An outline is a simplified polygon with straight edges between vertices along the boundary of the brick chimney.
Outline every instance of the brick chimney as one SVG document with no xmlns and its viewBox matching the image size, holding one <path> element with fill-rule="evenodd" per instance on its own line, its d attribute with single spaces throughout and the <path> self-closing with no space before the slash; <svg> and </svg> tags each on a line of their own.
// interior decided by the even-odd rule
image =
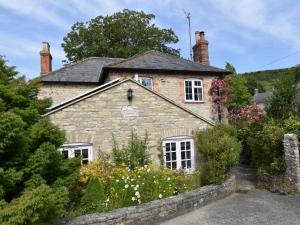
<svg viewBox="0 0 300 225">
<path fill-rule="evenodd" d="M 210 64 L 209 61 L 208 46 L 208 42 L 209 41 L 205 40 L 205 35 L 204 31 L 198 32 L 200 31 L 196 31 L 195 33 L 196 43 L 193 47 L 193 57 L 195 62 L 197 62 L 208 65 Z"/>
<path fill-rule="evenodd" d="M 40 58 L 41 74 L 46 74 L 50 72 L 52 72 L 52 57 L 50 51 L 50 46 L 48 42 L 42 42 L 42 48 L 40 52 Z"/>
</svg>

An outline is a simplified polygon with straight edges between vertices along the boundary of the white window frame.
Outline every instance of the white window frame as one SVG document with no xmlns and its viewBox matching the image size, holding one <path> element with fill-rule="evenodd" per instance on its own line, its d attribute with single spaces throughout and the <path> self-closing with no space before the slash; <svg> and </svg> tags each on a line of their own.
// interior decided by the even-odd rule
<svg viewBox="0 0 300 225">
<path fill-rule="evenodd" d="M 151 77 L 139 76 L 138 78 L 138 82 L 148 88 L 152 90 L 153 88 L 153 79 Z M 143 80 L 150 80 L 151 82 L 151 86 L 147 86 L 143 84 Z"/>
<path fill-rule="evenodd" d="M 74 158 L 75 156 L 75 150 L 80 150 L 82 156 L 82 151 L 83 149 L 87 149 L 88 151 L 88 158 L 83 158 L 81 159 L 81 163 L 82 165 L 84 160 L 88 160 L 88 163 L 92 161 L 93 159 L 93 148 L 92 144 L 86 143 L 68 143 L 70 144 L 65 144 L 61 146 L 60 147 L 58 150 L 59 151 L 63 154 L 63 151 L 67 151 L 68 153 L 68 158 Z"/>
<path fill-rule="evenodd" d="M 184 88 L 185 102 L 204 102 L 204 101 L 203 80 L 194 78 L 188 78 L 190 79 L 185 79 L 184 82 Z M 186 81 L 191 81 L 192 83 L 192 99 L 187 99 L 186 92 Z M 199 100 L 195 100 L 194 91 L 195 93 L 195 88 L 201 88 L 202 98 Z M 196 86 L 195 83 L 197 81 L 201 82 L 201 86 Z"/>
<path fill-rule="evenodd" d="M 186 171 L 194 171 L 195 169 L 195 151 L 194 140 L 192 137 L 184 136 L 181 136 L 177 137 L 173 137 L 167 138 L 163 141 L 162 145 L 163 149 L 164 165 L 166 168 L 167 166 L 167 162 L 171 162 L 172 165 L 172 161 L 167 161 L 166 152 L 166 144 L 169 143 L 175 143 L 176 145 L 176 168 L 171 168 L 174 169 L 183 169 Z M 186 159 L 182 159 L 181 156 L 181 142 L 190 142 L 190 151 L 191 155 L 190 159 L 188 159 L 186 158 L 186 154 L 185 157 Z M 182 168 L 182 161 L 187 161 L 187 160 L 191 160 L 191 167 L 189 168 Z"/>
</svg>

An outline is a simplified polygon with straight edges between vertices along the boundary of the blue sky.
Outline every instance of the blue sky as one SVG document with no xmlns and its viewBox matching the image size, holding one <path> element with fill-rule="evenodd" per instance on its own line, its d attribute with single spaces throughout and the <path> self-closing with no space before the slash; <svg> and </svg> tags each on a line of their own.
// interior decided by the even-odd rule
<svg viewBox="0 0 300 225">
<path fill-rule="evenodd" d="M 288 67 L 300 64 L 300 1 L 290 0 L 177 0 L 72 0 L 0 0 L 0 55 L 4 55 L 11 65 L 16 65 L 19 72 L 30 78 L 38 76 L 40 71 L 39 58 L 39 52 L 42 40 L 50 42 L 53 59 L 53 69 L 61 68 L 64 57 L 64 53 L 61 47 L 62 39 L 70 30 L 71 25 L 78 21 L 87 21 L 98 15 L 108 15 L 126 8 L 134 10 L 142 10 L 156 15 L 155 24 L 163 28 L 172 28 L 179 37 L 180 41 L 174 47 L 181 49 L 181 57 L 189 58 L 188 32 L 187 21 L 184 16 L 183 9 L 191 13 L 192 42 L 195 43 L 194 32 L 198 30 L 204 30 L 209 43 L 210 64 L 223 68 L 226 61 L 231 62 L 236 68 L 238 72 L 243 72 Z M 276 62 L 266 66 L 272 61 Z M 285 59 L 277 60 L 289 56 Z"/>
</svg>

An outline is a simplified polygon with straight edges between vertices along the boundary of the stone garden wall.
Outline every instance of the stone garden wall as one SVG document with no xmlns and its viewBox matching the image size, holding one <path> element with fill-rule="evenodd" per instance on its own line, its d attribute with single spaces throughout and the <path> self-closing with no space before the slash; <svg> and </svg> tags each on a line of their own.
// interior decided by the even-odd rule
<svg viewBox="0 0 300 225">
<path fill-rule="evenodd" d="M 205 205 L 215 200 L 221 199 L 235 192 L 236 186 L 235 176 L 232 176 L 220 185 L 211 185 L 200 188 L 193 191 L 181 194 L 160 200 L 157 200 L 136 206 L 118 209 L 109 213 L 102 213 L 86 215 L 71 219 L 66 219 L 59 222 L 59 225 L 101 225 L 99 224 L 115 225 L 119 224 L 126 225 L 145 225 L 149 224 L 153 225 L 163 221 L 183 214 Z"/>
<path fill-rule="evenodd" d="M 285 176 L 291 181 L 291 183 L 295 185 L 300 192 L 300 169 L 299 154 L 298 139 L 296 135 L 294 134 L 285 134 L 284 137 L 284 149 L 285 159 L 287 167 Z"/>
</svg>

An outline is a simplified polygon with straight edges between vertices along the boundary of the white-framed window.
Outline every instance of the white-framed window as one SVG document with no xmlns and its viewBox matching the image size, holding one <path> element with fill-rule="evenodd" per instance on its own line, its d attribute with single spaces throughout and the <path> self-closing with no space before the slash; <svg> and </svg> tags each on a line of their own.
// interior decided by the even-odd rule
<svg viewBox="0 0 300 225">
<path fill-rule="evenodd" d="M 202 80 L 198 79 L 185 79 L 184 81 L 185 97 L 185 101 L 188 102 L 203 102 L 203 84 Z"/>
<path fill-rule="evenodd" d="M 150 89 L 153 89 L 153 83 L 152 78 L 146 77 L 138 77 L 138 82 Z"/>
<path fill-rule="evenodd" d="M 64 157 L 64 158 L 68 158 L 81 157 L 81 164 L 87 164 L 93 160 L 93 149 L 91 144 L 87 143 L 72 143 L 68 144 L 65 144 L 59 147 L 61 148 L 57 149 L 61 152 Z"/>
<path fill-rule="evenodd" d="M 172 169 L 178 169 L 193 170 L 195 169 L 194 148 L 194 140 L 190 137 L 174 137 L 172 138 L 168 138 L 163 141 L 163 145 L 164 161 L 165 166 Z"/>
</svg>

